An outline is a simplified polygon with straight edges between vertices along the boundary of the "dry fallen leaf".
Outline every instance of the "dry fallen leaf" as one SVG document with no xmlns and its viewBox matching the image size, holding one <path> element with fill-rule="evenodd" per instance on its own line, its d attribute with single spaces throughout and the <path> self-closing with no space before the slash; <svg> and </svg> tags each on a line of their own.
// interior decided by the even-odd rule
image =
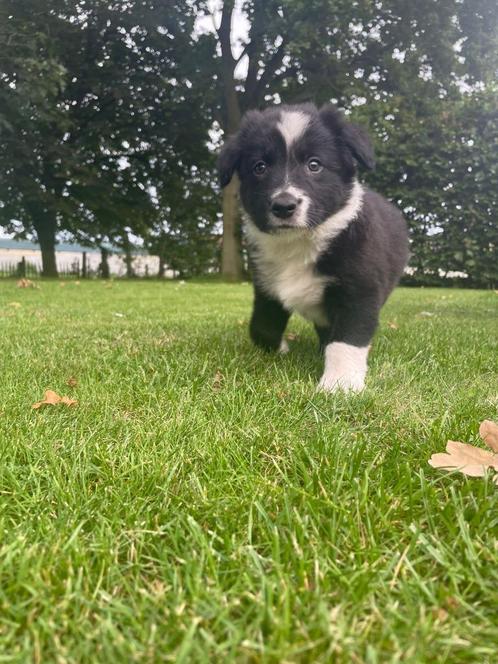
<svg viewBox="0 0 498 664">
<path fill-rule="evenodd" d="M 77 400 L 71 398 L 66 396 L 62 396 L 60 402 L 61 403 L 68 406 L 78 405 L 77 404 Z"/>
<path fill-rule="evenodd" d="M 77 379 L 74 377 L 70 377 L 66 382 L 67 385 L 72 388 L 77 387 L 78 383 Z"/>
<path fill-rule="evenodd" d="M 394 322 L 388 322 L 388 327 L 391 329 L 398 329 L 398 325 Z"/>
<path fill-rule="evenodd" d="M 494 452 L 484 450 L 475 446 L 457 441 L 447 441 L 446 453 L 436 453 L 431 456 L 429 463 L 432 467 L 450 471 L 456 470 L 468 476 L 477 477 L 482 477 L 486 475 L 488 469 L 492 469 L 498 472 L 498 453 L 493 453 L 498 451 L 498 425 L 488 420 L 481 423 L 480 430 L 481 437 L 485 442 Z M 498 485 L 498 475 L 495 475 L 492 480 Z"/>
<path fill-rule="evenodd" d="M 496 453 L 498 453 L 498 424 L 490 420 L 486 420 L 481 423 L 479 430 L 479 433 L 483 441 Z"/>
<path fill-rule="evenodd" d="M 21 308 L 21 303 L 17 302 L 11 302 L 6 305 L 16 309 Z"/>
<path fill-rule="evenodd" d="M 433 617 L 434 619 L 442 623 L 446 621 L 448 619 L 449 615 L 448 611 L 441 607 L 437 608 L 436 608 L 432 610 Z"/>
<path fill-rule="evenodd" d="M 452 596 L 448 596 L 445 601 L 446 607 L 449 609 L 453 610 L 457 609 L 460 605 L 459 601 L 456 597 Z"/>
<path fill-rule="evenodd" d="M 17 287 L 20 288 L 36 288 L 36 287 L 35 283 L 31 280 L 30 279 L 22 278 L 17 283 Z"/>
<path fill-rule="evenodd" d="M 31 409 L 38 409 L 42 407 L 42 406 L 51 405 L 63 404 L 69 406 L 77 405 L 77 401 L 66 396 L 61 397 L 55 392 L 51 390 L 45 390 L 44 400 L 34 403 Z"/>
<path fill-rule="evenodd" d="M 458 470 L 466 475 L 476 477 L 485 475 L 487 468 L 493 468 L 498 471 L 498 456 L 492 453 L 470 445 L 456 441 L 448 441 L 446 449 L 448 453 L 437 453 L 432 455 L 429 464 L 435 468 L 441 468 L 447 470 Z"/>
<path fill-rule="evenodd" d="M 219 391 L 222 387 L 224 379 L 224 377 L 221 371 L 217 370 L 214 377 L 213 381 L 212 386 L 213 391 Z"/>
</svg>

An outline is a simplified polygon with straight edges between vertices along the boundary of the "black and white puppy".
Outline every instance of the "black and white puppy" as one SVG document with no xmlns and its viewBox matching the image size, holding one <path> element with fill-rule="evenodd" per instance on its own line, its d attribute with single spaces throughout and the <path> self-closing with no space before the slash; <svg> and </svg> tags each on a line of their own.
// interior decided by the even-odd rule
<svg viewBox="0 0 498 664">
<path fill-rule="evenodd" d="M 338 389 L 360 391 L 364 386 L 369 348 L 378 323 L 379 311 L 402 274 L 408 255 L 408 240 L 406 224 L 400 212 L 385 199 L 359 183 L 356 173 L 357 163 L 370 170 L 374 165 L 374 154 L 369 138 L 361 128 L 349 122 L 333 106 L 327 105 L 319 110 L 312 104 L 291 106 L 277 106 L 261 111 L 249 111 L 244 117 L 239 131 L 226 142 L 220 155 L 219 164 L 221 184 L 226 187 L 236 171 L 240 179 L 241 200 L 247 214 L 246 229 L 254 281 L 255 301 L 250 327 L 251 337 L 257 345 L 269 350 L 288 350 L 283 334 L 290 315 L 295 311 L 314 323 L 325 357 L 325 368 L 318 388 L 331 391 Z"/>
</svg>

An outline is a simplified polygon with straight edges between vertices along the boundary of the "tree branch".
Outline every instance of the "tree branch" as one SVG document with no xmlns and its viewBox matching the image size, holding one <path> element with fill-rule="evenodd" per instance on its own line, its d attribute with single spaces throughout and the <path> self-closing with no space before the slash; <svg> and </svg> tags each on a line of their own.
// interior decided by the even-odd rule
<svg viewBox="0 0 498 664">
<path fill-rule="evenodd" d="M 234 74 L 235 62 L 231 48 L 231 22 L 234 6 L 234 0 L 225 0 L 223 4 L 222 15 L 220 26 L 217 32 L 221 50 L 221 65 L 222 71 L 223 89 L 225 100 L 225 115 L 224 130 L 230 134 L 235 132 L 238 128 L 240 122 L 241 114 L 240 106 L 237 92 L 235 86 Z"/>
<path fill-rule="evenodd" d="M 235 62 L 231 48 L 231 22 L 234 5 L 234 0 L 225 0 L 223 3 L 222 14 L 220 26 L 217 30 L 217 34 L 219 39 L 222 55 L 223 62 L 226 64 L 230 63 L 233 71 Z"/>
<path fill-rule="evenodd" d="M 248 44 L 245 44 L 243 49 L 241 53 L 235 60 L 235 65 L 236 65 L 242 60 L 244 56 L 248 54 L 248 51 L 250 46 L 250 42 L 246 43 Z"/>
<path fill-rule="evenodd" d="M 244 84 L 244 109 L 251 108 L 251 103 L 252 93 L 257 83 L 259 67 L 259 59 L 263 49 L 263 42 L 262 37 L 264 33 L 265 24 L 264 17 L 264 10 L 262 2 L 254 2 L 254 14 L 248 37 L 249 41 L 245 49 L 249 59 L 246 80 Z"/>
<path fill-rule="evenodd" d="M 264 70 L 259 79 L 254 86 L 252 90 L 247 89 L 247 93 L 249 98 L 247 101 L 253 106 L 258 106 L 261 102 L 265 91 L 275 73 L 282 64 L 285 53 L 285 49 L 287 44 L 286 40 L 283 40 L 266 65 Z"/>
</svg>

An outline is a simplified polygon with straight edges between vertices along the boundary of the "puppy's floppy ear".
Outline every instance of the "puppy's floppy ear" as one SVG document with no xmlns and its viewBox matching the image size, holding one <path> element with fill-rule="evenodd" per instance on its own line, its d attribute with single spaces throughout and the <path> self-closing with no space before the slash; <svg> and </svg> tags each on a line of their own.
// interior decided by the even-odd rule
<svg viewBox="0 0 498 664">
<path fill-rule="evenodd" d="M 234 135 L 226 141 L 220 153 L 218 160 L 218 168 L 221 187 L 226 187 L 230 182 L 236 169 L 238 168 L 241 154 L 239 143 L 237 135 Z"/>
<path fill-rule="evenodd" d="M 329 129 L 338 136 L 342 143 L 348 148 L 355 159 L 367 169 L 373 169 L 375 166 L 374 150 L 369 137 L 365 130 L 356 124 L 348 122 L 340 112 L 333 105 L 326 105 L 320 111 L 320 116 L 322 120 Z"/>
<path fill-rule="evenodd" d="M 375 159 L 373 147 L 369 137 L 365 130 L 359 126 L 353 123 L 345 122 L 342 132 L 342 137 L 345 144 L 351 151 L 356 160 L 366 168 L 372 170 L 375 166 Z"/>
</svg>

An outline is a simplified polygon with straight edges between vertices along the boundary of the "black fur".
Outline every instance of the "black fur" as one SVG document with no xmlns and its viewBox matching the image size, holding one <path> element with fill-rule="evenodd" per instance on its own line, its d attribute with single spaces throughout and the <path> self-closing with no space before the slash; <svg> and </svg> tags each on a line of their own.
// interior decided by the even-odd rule
<svg viewBox="0 0 498 664">
<path fill-rule="evenodd" d="M 347 205 L 352 193 L 358 164 L 369 169 L 375 167 L 374 154 L 369 138 L 363 129 L 349 122 L 331 105 L 318 110 L 311 104 L 296 106 L 276 106 L 263 111 L 251 111 L 245 115 L 238 133 L 225 144 L 219 162 L 221 185 L 226 186 L 236 171 L 241 179 L 240 193 L 243 206 L 257 229 L 268 236 L 278 236 L 284 233 L 310 233 Z M 336 340 L 359 347 L 369 346 L 377 326 L 379 311 L 400 277 L 407 262 L 408 246 L 406 225 L 399 211 L 380 195 L 364 188 L 361 208 L 353 221 L 323 246 L 315 261 L 314 274 L 328 278 L 319 305 L 327 320 L 314 321 L 322 347 Z M 254 273 L 255 303 L 250 327 L 251 337 L 256 344 L 268 349 L 278 348 L 291 311 L 272 290 L 258 266 L 258 248 L 251 244 L 250 249 Z M 282 118 L 282 112 L 297 112 L 306 115 L 308 124 L 300 137 L 288 148 L 278 124 Z M 290 187 L 298 210 L 288 218 L 274 215 L 276 195 Z M 308 213 L 299 216 L 299 209 L 306 204 Z M 311 171 L 318 163 L 321 170 Z M 296 223 L 301 230 L 292 230 Z"/>
</svg>

